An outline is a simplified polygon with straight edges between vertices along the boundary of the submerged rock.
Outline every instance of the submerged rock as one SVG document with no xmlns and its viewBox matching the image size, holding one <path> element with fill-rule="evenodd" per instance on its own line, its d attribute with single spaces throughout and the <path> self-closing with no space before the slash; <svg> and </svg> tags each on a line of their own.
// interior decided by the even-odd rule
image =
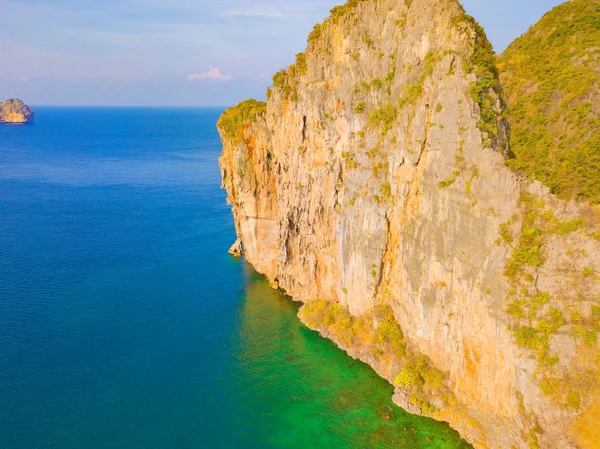
<svg viewBox="0 0 600 449">
<path fill-rule="evenodd" d="M 0 104 L 0 123 L 31 123 L 34 119 L 34 111 L 20 100 L 16 99 L 9 99 Z"/>
</svg>

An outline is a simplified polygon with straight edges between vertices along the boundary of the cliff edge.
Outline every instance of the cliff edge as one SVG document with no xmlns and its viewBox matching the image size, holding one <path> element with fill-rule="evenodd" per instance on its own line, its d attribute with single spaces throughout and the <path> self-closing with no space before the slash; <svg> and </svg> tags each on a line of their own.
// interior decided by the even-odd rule
<svg viewBox="0 0 600 449">
<path fill-rule="evenodd" d="M 600 448 L 596 426 L 600 401 L 600 359 L 597 335 L 600 323 L 600 208 L 554 195 L 549 188 L 506 165 L 515 160 L 495 56 L 482 28 L 453 0 L 353 0 L 332 10 L 329 18 L 310 33 L 307 51 L 296 56 L 296 63 L 275 75 L 266 103 L 250 100 L 224 112 L 218 126 L 224 144 L 220 165 L 239 240 L 248 262 L 295 299 L 305 303 L 299 314 L 305 323 L 372 367 L 397 387 L 394 401 L 407 410 L 447 421 L 477 448 Z"/>
<path fill-rule="evenodd" d="M 0 104 L 0 123 L 31 123 L 34 119 L 34 113 L 32 109 L 24 104 L 21 100 L 13 99 L 8 99 Z"/>
</svg>

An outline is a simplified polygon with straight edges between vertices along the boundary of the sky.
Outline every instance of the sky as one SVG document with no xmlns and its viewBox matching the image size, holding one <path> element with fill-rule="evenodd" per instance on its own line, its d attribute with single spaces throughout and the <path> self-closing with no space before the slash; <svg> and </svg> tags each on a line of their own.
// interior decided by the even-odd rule
<svg viewBox="0 0 600 449">
<path fill-rule="evenodd" d="M 295 54 L 305 49 L 307 37 L 314 24 L 326 18 L 330 9 L 344 0 L 217 0 L 0 0 L 0 99 L 16 97 L 31 105 L 89 105 L 226 106 L 251 97 L 263 99 L 273 73 L 293 62 Z M 464 8 L 483 25 L 497 52 L 501 52 L 511 41 L 523 33 L 547 11 L 563 1 L 559 0 L 463 0 Z"/>
</svg>

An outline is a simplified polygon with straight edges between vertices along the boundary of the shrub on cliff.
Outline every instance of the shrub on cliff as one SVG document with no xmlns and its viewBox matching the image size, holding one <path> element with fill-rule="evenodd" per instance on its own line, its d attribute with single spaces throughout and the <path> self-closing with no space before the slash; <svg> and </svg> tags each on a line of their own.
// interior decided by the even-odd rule
<svg viewBox="0 0 600 449">
<path fill-rule="evenodd" d="M 227 138 L 234 140 L 235 143 L 243 140 L 243 130 L 248 124 L 256 120 L 257 116 L 263 116 L 266 112 L 266 103 L 255 99 L 251 99 L 242 102 L 226 110 L 221 116 L 217 125 Z"/>
<path fill-rule="evenodd" d="M 600 98 L 597 91 L 600 80 L 600 67 L 597 50 L 600 46 L 600 6 L 596 0 L 573 0 L 557 7 L 548 13 L 524 35 L 511 44 L 501 57 L 499 64 L 501 79 L 508 105 L 507 112 L 511 128 L 511 148 L 516 158 L 508 161 L 508 166 L 514 170 L 537 179 L 549 187 L 552 192 L 564 198 L 577 198 L 599 204 L 600 200 Z"/>
</svg>

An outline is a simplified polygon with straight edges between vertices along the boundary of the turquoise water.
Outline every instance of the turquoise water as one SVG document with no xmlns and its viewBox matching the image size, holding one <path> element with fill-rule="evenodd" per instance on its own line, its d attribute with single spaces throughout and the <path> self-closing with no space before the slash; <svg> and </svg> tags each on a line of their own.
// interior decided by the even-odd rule
<svg viewBox="0 0 600 449">
<path fill-rule="evenodd" d="M 351 359 L 329 342 L 302 326 L 296 316 L 298 306 L 274 290 L 244 262 L 230 258 L 226 251 L 235 238 L 232 221 L 221 185 L 217 163 L 221 147 L 215 128 L 220 109 L 125 109 L 37 108 L 35 125 L 0 127 L 0 449 L 56 448 L 468 448 L 448 426 L 404 413 L 391 404 L 392 388 L 364 365 Z"/>
</svg>

